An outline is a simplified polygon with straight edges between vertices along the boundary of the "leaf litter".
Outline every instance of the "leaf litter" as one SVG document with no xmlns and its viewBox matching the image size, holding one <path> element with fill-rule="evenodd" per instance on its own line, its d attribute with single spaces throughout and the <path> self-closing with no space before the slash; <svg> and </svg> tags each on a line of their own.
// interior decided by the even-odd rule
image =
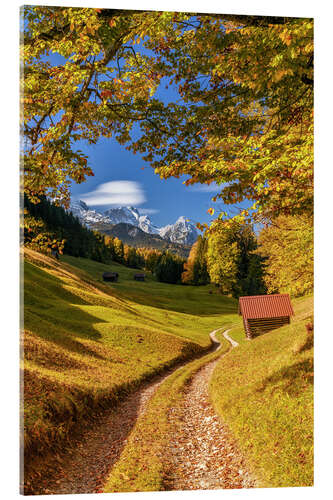
<svg viewBox="0 0 333 500">
<path fill-rule="evenodd" d="M 244 488 L 254 487 L 255 483 L 241 454 L 227 429 L 216 414 L 210 402 L 208 387 L 210 378 L 219 358 L 202 367 L 192 378 L 186 389 L 180 405 L 170 409 L 168 416 L 171 432 L 168 448 L 163 456 L 165 475 L 164 490 L 178 490 Z M 93 425 L 87 425 L 82 435 L 73 440 L 71 448 L 48 464 L 47 473 L 39 476 L 38 487 L 33 487 L 33 493 L 26 490 L 26 494 L 61 494 L 98 493 L 103 491 L 103 487 L 113 466 L 117 462 L 126 443 L 127 438 L 139 415 L 144 413 L 149 399 L 168 375 L 157 376 L 154 382 L 147 382 L 143 387 L 119 403 L 116 408 L 104 411 L 96 419 Z"/>
<path fill-rule="evenodd" d="M 255 480 L 252 476 L 246 463 L 230 434 L 227 428 L 216 414 L 211 404 L 208 390 L 210 377 L 219 359 L 216 359 L 207 364 L 195 374 L 187 387 L 183 399 L 178 407 L 170 409 L 168 417 L 171 427 L 174 431 L 166 451 L 166 476 L 164 482 L 165 490 L 200 490 L 252 488 L 256 486 Z"/>
</svg>

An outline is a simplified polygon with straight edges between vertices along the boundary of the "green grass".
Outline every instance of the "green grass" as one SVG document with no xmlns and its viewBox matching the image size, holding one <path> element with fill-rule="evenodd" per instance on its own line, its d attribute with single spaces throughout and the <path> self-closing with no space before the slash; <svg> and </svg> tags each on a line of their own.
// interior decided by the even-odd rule
<svg viewBox="0 0 333 500">
<path fill-rule="evenodd" d="M 66 256 L 59 262 L 31 250 L 27 250 L 24 271 L 24 439 L 27 464 L 34 453 L 60 446 L 69 438 L 71 430 L 96 410 L 113 404 L 126 393 L 133 390 L 143 381 L 184 359 L 205 351 L 211 344 L 208 333 L 223 325 L 225 321 L 235 317 L 236 302 L 215 293 L 209 294 L 210 287 L 190 287 L 158 283 L 150 275 L 144 283 L 133 281 L 134 270 L 115 264 L 111 267 L 119 272 L 120 280 L 117 284 L 102 283 L 101 274 L 110 267 L 85 259 L 78 259 Z"/>
<path fill-rule="evenodd" d="M 250 465 L 261 486 L 269 487 L 308 486 L 313 485 L 313 339 L 306 332 L 305 326 L 312 314 L 312 297 L 293 300 L 296 315 L 291 324 L 246 342 L 242 333 L 242 327 L 236 326 L 229 334 L 241 344 L 221 360 L 214 371 L 210 387 L 212 400 L 217 411 L 237 440 L 240 448 L 248 459 Z"/>
<path fill-rule="evenodd" d="M 62 256 L 63 261 L 85 271 L 97 282 L 102 284 L 102 273 L 106 270 L 111 270 L 119 273 L 119 281 L 115 283 L 108 283 L 108 288 L 114 292 L 118 297 L 122 297 L 126 300 L 130 298 L 138 307 L 145 305 L 151 307 L 193 315 L 206 317 L 213 316 L 213 321 L 215 316 L 229 315 L 235 318 L 237 314 L 238 300 L 218 294 L 218 290 L 214 285 L 200 286 L 191 286 L 177 285 L 158 282 L 151 273 L 146 273 L 146 278 L 145 282 L 140 282 L 134 281 L 133 275 L 138 271 L 113 262 L 110 266 L 90 260 L 68 256 Z"/>
<path fill-rule="evenodd" d="M 128 492 L 151 491 L 160 491 L 164 489 L 164 477 L 165 473 L 164 452 L 168 444 L 168 439 L 172 430 L 168 421 L 168 410 L 180 403 L 186 386 L 197 371 L 205 364 L 231 349 L 230 344 L 222 337 L 220 350 L 205 356 L 188 364 L 175 372 L 166 379 L 156 391 L 148 403 L 145 413 L 139 417 L 128 439 L 120 458 L 113 468 L 103 491 L 108 492 Z"/>
<path fill-rule="evenodd" d="M 213 286 L 197 287 L 159 283 L 149 273 L 144 283 L 133 281 L 134 270 L 115 264 L 109 266 L 89 260 L 63 256 L 60 262 L 27 249 L 25 267 L 24 310 L 24 439 L 27 466 L 33 456 L 48 449 L 53 452 L 70 440 L 71 432 L 96 411 L 116 403 L 118 399 L 136 388 L 142 382 L 180 361 L 204 352 L 210 345 L 209 332 L 220 327 L 231 328 L 230 335 L 241 344 L 221 359 L 212 377 L 211 396 L 216 409 L 230 429 L 262 486 L 305 486 L 313 484 L 313 442 L 312 345 L 304 327 L 312 313 L 312 298 L 293 300 L 296 316 L 291 324 L 250 341 L 246 341 L 241 319 L 237 314 L 237 300 L 219 295 Z M 113 469 L 105 491 L 149 491 L 163 488 L 163 449 L 169 434 L 167 410 L 181 400 L 183 388 L 194 372 L 216 354 L 209 354 L 204 358 L 194 361 L 168 378 L 150 400 L 145 415 L 139 418 L 131 433 L 119 461 Z M 102 273 L 109 268 L 119 273 L 119 283 L 102 283 Z"/>
</svg>

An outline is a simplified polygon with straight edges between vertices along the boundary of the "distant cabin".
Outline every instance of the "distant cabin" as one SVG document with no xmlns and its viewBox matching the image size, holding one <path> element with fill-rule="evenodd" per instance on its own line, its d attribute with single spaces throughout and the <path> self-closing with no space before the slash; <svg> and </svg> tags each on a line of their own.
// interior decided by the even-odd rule
<svg viewBox="0 0 333 500">
<path fill-rule="evenodd" d="M 139 281 L 145 281 L 145 274 L 141 273 L 136 273 L 138 274 L 134 274 L 134 280 Z"/>
<path fill-rule="evenodd" d="M 104 281 L 113 282 L 117 282 L 119 274 L 116 272 L 104 272 L 103 275 L 103 279 Z"/>
<path fill-rule="evenodd" d="M 51 255 L 57 259 L 58 261 L 59 259 L 59 252 L 57 250 L 53 249 L 51 251 Z"/>
<path fill-rule="evenodd" d="M 243 324 L 247 338 L 251 339 L 257 336 L 290 323 L 290 318 L 294 313 L 291 303 L 290 298 L 288 294 L 274 294 L 270 295 L 247 296 L 239 298 L 239 307 L 238 312 L 243 318 Z"/>
</svg>

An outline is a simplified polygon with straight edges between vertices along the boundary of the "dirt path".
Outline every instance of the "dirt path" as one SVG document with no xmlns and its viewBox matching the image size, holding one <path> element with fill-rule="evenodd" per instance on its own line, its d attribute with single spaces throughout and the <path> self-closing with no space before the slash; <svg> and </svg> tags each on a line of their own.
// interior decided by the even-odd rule
<svg viewBox="0 0 333 500">
<path fill-rule="evenodd" d="M 228 335 L 228 332 L 231 330 L 227 330 L 223 333 L 223 337 L 224 336 L 226 340 L 230 342 L 233 348 L 238 346 L 239 345 L 238 342 L 237 342 Z"/>
<path fill-rule="evenodd" d="M 175 431 L 170 440 L 169 447 L 166 454 L 168 463 L 167 468 L 168 478 L 165 482 L 165 490 L 227 489 L 248 488 L 255 486 L 255 481 L 251 476 L 241 455 L 226 428 L 216 414 L 210 402 L 208 387 L 210 378 L 215 367 L 220 358 L 209 363 L 194 375 L 187 389 L 181 405 L 169 411 L 169 420 Z M 235 348 L 238 343 L 231 339 L 226 331 L 223 335 Z"/>
<path fill-rule="evenodd" d="M 144 413 L 147 403 L 157 388 L 176 369 L 174 369 L 156 378 L 153 382 L 148 382 L 137 391 L 120 403 L 113 409 L 104 411 L 102 415 L 96 419 L 92 428 L 87 428 L 82 436 L 74 444 L 71 450 L 66 451 L 63 456 L 57 457 L 47 466 L 47 472 L 42 474 L 34 483 L 32 491 L 26 491 L 26 494 L 62 494 L 95 493 L 101 491 L 113 466 L 118 460 L 127 441 L 127 437 L 131 431 L 139 415 Z M 210 334 L 213 345 L 212 351 L 221 345 L 215 336 L 216 330 Z M 177 369 L 183 368 L 189 361 L 181 364 Z"/>
<path fill-rule="evenodd" d="M 56 471 L 52 478 L 48 477 L 40 487 L 40 494 L 64 494 L 95 493 L 100 492 L 113 466 L 119 458 L 126 443 L 127 437 L 132 429 L 139 415 L 145 410 L 145 406 L 156 389 L 163 381 L 164 377 L 145 388 L 131 395 L 114 409 L 105 411 L 102 416 L 97 419 L 93 428 L 88 430 L 73 450 L 67 452 L 67 456 L 63 458 L 60 470 Z"/>
<path fill-rule="evenodd" d="M 167 485 L 167 489 L 202 489 L 251 487 L 252 483 L 242 462 L 208 400 L 208 382 L 213 369 L 217 361 L 213 361 L 200 370 L 194 377 L 188 389 L 182 407 L 171 413 L 171 422 L 176 426 L 177 431 L 170 444 L 169 459 L 173 472 Z M 54 494 L 93 493 L 100 492 L 108 477 L 112 468 L 119 458 L 138 416 L 143 414 L 149 400 L 158 387 L 171 374 L 169 372 L 156 378 L 153 382 L 149 382 L 122 402 L 114 409 L 106 411 L 95 421 L 93 427 L 87 427 L 82 437 L 74 443 L 73 448 L 49 464 L 47 472 L 39 478 L 37 487 L 33 489 L 33 494 Z M 215 350 L 221 345 L 215 336 L 219 329 L 210 334 Z M 176 369 L 180 369 L 189 362 L 185 362 Z"/>
</svg>

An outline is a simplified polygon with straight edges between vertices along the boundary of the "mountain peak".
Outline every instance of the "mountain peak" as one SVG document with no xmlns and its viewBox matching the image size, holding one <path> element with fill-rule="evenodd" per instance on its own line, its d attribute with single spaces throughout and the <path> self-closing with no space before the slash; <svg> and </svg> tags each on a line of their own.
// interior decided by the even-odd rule
<svg viewBox="0 0 333 500">
<path fill-rule="evenodd" d="M 170 224 L 166 226 L 161 228 L 159 234 L 164 238 L 166 238 L 173 242 L 180 243 L 186 245 L 191 245 L 197 240 L 198 234 L 196 227 L 184 216 L 180 216 L 174 224 Z"/>
<path fill-rule="evenodd" d="M 89 208 L 85 202 L 81 200 L 74 200 L 71 205 L 72 206 L 76 207 L 81 208 L 84 210 L 89 210 Z"/>
<path fill-rule="evenodd" d="M 189 222 L 187 218 L 185 216 L 181 216 L 177 219 L 176 223 L 182 223 L 186 224 L 184 223 Z"/>
<path fill-rule="evenodd" d="M 185 245 L 192 245 L 198 237 L 198 233 L 194 225 L 183 215 L 179 217 L 175 223 L 162 227 L 158 227 L 154 225 L 147 214 L 140 215 L 139 210 L 133 206 L 119 207 L 112 207 L 104 211 L 103 214 L 89 208 L 82 200 L 72 202 L 69 210 L 83 222 L 87 226 L 93 228 L 95 224 L 100 223 L 114 225 L 124 223 L 136 227 L 149 234 L 155 234 L 174 243 L 179 243 Z"/>
</svg>

